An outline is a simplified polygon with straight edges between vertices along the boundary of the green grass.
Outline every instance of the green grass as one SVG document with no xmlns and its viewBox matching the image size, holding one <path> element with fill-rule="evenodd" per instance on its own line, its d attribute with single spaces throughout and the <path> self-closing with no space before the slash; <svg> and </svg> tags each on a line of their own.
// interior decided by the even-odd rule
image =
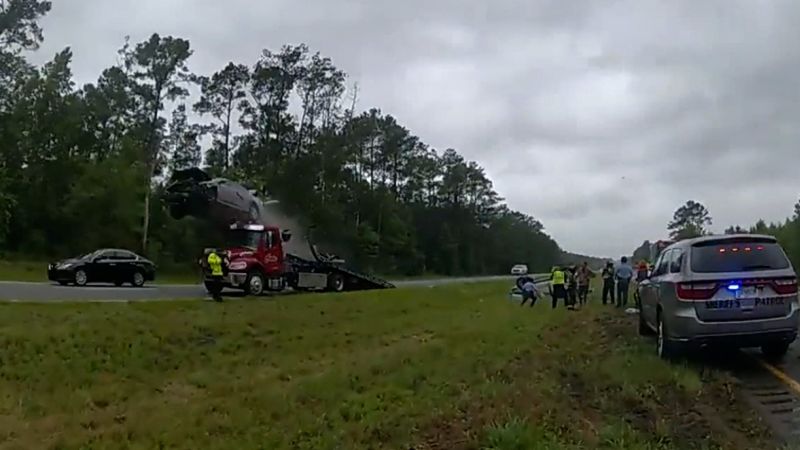
<svg viewBox="0 0 800 450">
<path fill-rule="evenodd" d="M 653 356 L 652 343 L 637 337 L 631 318 L 598 305 L 578 312 L 551 309 L 544 304 L 522 308 L 507 300 L 508 283 L 487 283 L 441 287 L 338 294 L 297 295 L 258 300 L 111 305 L 107 304 L 0 305 L 0 448 L 29 448 L 392 449 L 572 449 L 771 448 L 769 436 L 741 405 L 728 377 L 715 371 L 696 372 L 685 365 L 668 365 Z"/>
<path fill-rule="evenodd" d="M 0 281 L 42 282 L 47 282 L 47 262 L 19 261 L 4 261 L 0 260 Z M 155 284 L 196 284 L 200 282 L 199 274 L 195 274 L 188 270 L 171 270 L 165 271 L 161 270 L 157 272 Z"/>
</svg>

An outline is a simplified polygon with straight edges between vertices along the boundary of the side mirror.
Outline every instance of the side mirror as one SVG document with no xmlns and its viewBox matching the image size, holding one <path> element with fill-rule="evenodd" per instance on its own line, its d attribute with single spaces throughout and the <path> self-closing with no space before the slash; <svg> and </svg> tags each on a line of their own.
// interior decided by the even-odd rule
<svg viewBox="0 0 800 450">
<path fill-rule="evenodd" d="M 281 238 L 283 242 L 288 242 L 291 240 L 292 234 L 290 230 L 286 229 L 281 232 Z"/>
</svg>

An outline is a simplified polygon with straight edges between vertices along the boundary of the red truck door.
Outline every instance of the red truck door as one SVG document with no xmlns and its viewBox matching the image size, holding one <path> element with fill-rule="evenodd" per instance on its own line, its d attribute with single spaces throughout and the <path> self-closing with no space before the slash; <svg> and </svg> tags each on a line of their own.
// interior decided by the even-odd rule
<svg viewBox="0 0 800 450">
<path fill-rule="evenodd" d="M 275 230 L 269 229 L 265 232 L 264 249 L 262 258 L 262 262 L 265 272 L 270 276 L 281 275 L 283 271 L 283 252 L 278 234 Z"/>
</svg>

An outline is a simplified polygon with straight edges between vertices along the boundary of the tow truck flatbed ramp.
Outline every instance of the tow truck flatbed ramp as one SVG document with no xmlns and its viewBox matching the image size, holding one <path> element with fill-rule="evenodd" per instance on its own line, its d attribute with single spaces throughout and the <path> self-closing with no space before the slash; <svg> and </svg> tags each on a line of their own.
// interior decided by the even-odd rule
<svg viewBox="0 0 800 450">
<path fill-rule="evenodd" d="M 359 290 L 378 289 L 395 288 L 396 286 L 385 280 L 344 266 L 339 263 L 334 263 L 321 260 L 316 261 L 304 258 L 291 254 L 286 254 L 286 260 L 297 272 L 339 273 L 347 279 L 347 290 Z"/>
</svg>

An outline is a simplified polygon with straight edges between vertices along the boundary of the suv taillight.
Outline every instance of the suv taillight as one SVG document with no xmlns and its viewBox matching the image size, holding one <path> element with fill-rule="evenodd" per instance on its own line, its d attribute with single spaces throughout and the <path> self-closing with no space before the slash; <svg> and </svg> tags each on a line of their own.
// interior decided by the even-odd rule
<svg viewBox="0 0 800 450">
<path fill-rule="evenodd" d="M 678 283 L 676 286 L 676 293 L 679 300 L 707 300 L 713 297 L 717 290 L 718 284 L 714 282 L 695 283 L 689 282 L 687 283 Z"/>
<path fill-rule="evenodd" d="M 798 287 L 797 278 L 786 278 L 782 279 L 777 279 L 773 280 L 773 287 L 776 292 L 781 295 L 789 295 L 798 293 Z"/>
</svg>

